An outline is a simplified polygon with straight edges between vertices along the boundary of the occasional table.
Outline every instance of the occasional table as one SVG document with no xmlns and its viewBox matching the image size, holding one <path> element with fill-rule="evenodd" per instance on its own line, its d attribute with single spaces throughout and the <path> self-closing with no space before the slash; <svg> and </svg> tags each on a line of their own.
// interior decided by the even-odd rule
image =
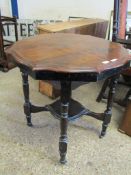
<svg viewBox="0 0 131 175">
<path fill-rule="evenodd" d="M 61 164 L 66 162 L 67 142 L 67 131 L 68 121 L 70 121 L 85 115 L 91 116 L 99 120 L 103 121 L 100 137 L 102 137 L 105 135 L 107 127 L 110 122 L 112 113 L 112 108 L 113 98 L 115 91 L 115 87 L 117 83 L 118 75 L 121 71 L 130 67 L 130 62 L 128 53 L 126 49 L 122 47 L 122 45 L 115 43 L 99 38 L 86 35 L 82 35 L 57 33 L 55 34 L 46 34 L 33 37 L 20 41 L 16 42 L 13 46 L 6 51 L 7 58 L 11 61 L 15 63 L 20 69 L 22 73 L 24 98 L 25 98 L 24 110 L 26 117 L 28 126 L 32 126 L 31 117 L 31 113 L 34 113 L 42 111 L 50 111 L 52 115 L 60 120 L 60 128 L 61 130 L 59 143 L 60 159 Z M 112 82 L 110 88 L 108 100 L 106 110 L 102 113 L 96 113 L 86 108 L 78 102 L 71 98 L 71 87 L 72 81 L 91 82 L 97 82 L 98 80 L 102 80 L 108 77 L 112 77 Z M 29 97 L 29 92 L 28 75 L 32 76 L 35 80 L 53 80 L 60 81 L 61 87 L 61 97 L 57 101 L 43 107 L 38 107 L 31 104 Z M 86 98 L 89 100 L 89 97 Z"/>
</svg>

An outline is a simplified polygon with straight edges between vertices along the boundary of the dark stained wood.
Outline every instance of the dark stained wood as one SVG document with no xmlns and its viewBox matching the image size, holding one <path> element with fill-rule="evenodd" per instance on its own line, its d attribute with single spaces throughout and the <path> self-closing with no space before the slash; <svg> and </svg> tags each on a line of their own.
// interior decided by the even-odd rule
<svg viewBox="0 0 131 175">
<path fill-rule="evenodd" d="M 68 121 L 73 120 L 82 116 L 83 115 L 87 115 L 99 120 L 103 122 L 100 137 L 103 137 L 105 134 L 112 115 L 112 109 L 113 97 L 115 92 L 115 88 L 119 74 L 123 70 L 130 66 L 130 58 L 126 49 L 119 44 L 115 43 L 91 36 L 71 34 L 62 34 L 47 34 L 42 36 L 38 36 L 19 41 L 6 51 L 7 57 L 9 59 L 19 67 L 22 73 L 23 83 L 23 88 L 25 100 L 25 104 L 24 106 L 28 126 L 32 126 L 31 117 L 31 113 L 34 113 L 44 111 L 49 111 L 55 117 L 60 119 L 60 137 L 59 141 L 60 163 L 66 163 L 67 141 L 67 133 Z M 91 82 L 99 80 L 110 77 L 111 82 L 108 101 L 106 109 L 103 113 L 95 113 L 84 107 L 79 103 L 71 99 L 71 87 L 72 81 Z M 43 107 L 39 107 L 32 105 L 29 99 L 29 94 L 28 75 L 31 75 L 34 79 L 39 80 L 56 80 L 60 82 L 61 86 L 61 99 L 51 104 Z"/>
<path fill-rule="evenodd" d="M 19 41 L 6 51 L 7 57 L 11 59 L 18 64 L 22 66 L 23 65 L 28 67 L 32 71 L 36 73 L 41 71 L 44 72 L 44 71 L 64 73 L 87 73 L 91 72 L 92 73 L 101 74 L 105 71 L 107 71 L 118 68 L 122 66 L 127 64 L 130 58 L 126 49 L 119 44 L 108 41 L 98 38 L 90 36 L 79 35 L 71 34 L 61 34 L 55 33 L 57 34 L 45 34 Z"/>
<path fill-rule="evenodd" d="M 18 40 L 17 25 L 17 19 L 15 17 L 11 17 L 1 16 L 1 12 L 0 14 L 0 70 L 5 72 L 13 68 L 14 68 L 14 64 L 10 63 L 7 59 L 5 53 L 5 49 L 6 49 L 14 43 L 15 42 L 13 42 L 9 40 L 5 40 L 3 36 L 3 25 L 5 22 L 9 22 L 14 26 L 14 30 L 16 42 Z"/>
<path fill-rule="evenodd" d="M 107 107 L 104 113 L 105 114 L 102 126 L 102 129 L 100 137 L 103 137 L 106 133 L 107 128 L 109 123 L 110 123 L 112 114 L 112 108 L 113 102 L 115 91 L 115 90 L 119 76 L 120 75 L 115 75 L 117 76 L 113 76 L 111 79 L 112 83 L 110 88 L 108 96 Z"/>
<path fill-rule="evenodd" d="M 61 111 L 60 126 L 60 133 L 59 144 L 60 158 L 60 162 L 63 164 L 67 163 L 66 162 L 67 145 L 68 140 L 67 139 L 67 130 L 68 124 L 69 108 L 69 104 L 71 96 L 71 82 L 69 81 L 61 81 L 61 103 L 60 107 Z"/>
<path fill-rule="evenodd" d="M 29 87 L 28 78 L 28 74 L 23 72 L 22 74 L 23 86 L 23 92 L 25 101 L 24 106 L 24 112 L 26 116 L 27 121 L 27 125 L 30 126 L 32 126 L 31 117 L 31 105 L 29 97 Z"/>
</svg>

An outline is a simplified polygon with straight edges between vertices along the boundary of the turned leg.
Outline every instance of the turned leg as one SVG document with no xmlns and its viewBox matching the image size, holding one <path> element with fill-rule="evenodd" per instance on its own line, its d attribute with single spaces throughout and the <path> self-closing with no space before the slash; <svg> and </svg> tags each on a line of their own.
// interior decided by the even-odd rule
<svg viewBox="0 0 131 175">
<path fill-rule="evenodd" d="M 24 72 L 22 72 L 23 86 L 24 100 L 25 100 L 24 107 L 24 112 L 26 116 L 27 121 L 27 125 L 30 126 L 32 126 L 31 117 L 31 105 L 29 99 L 29 90 L 28 77 L 28 73 Z"/>
<path fill-rule="evenodd" d="M 100 102 L 101 101 L 105 94 L 105 92 L 110 82 L 110 79 L 109 78 L 105 80 L 100 92 L 96 100 L 98 102 Z"/>
<path fill-rule="evenodd" d="M 67 134 L 68 118 L 69 102 L 71 94 L 71 82 L 66 81 L 62 81 L 61 84 L 61 112 L 60 127 L 61 132 L 60 134 L 59 145 L 60 159 L 60 163 L 64 164 L 66 163 L 66 159 L 67 145 Z"/>
<path fill-rule="evenodd" d="M 100 138 L 104 136 L 106 133 L 107 128 L 109 123 L 110 123 L 112 114 L 112 111 L 113 99 L 115 92 L 115 90 L 119 76 L 118 75 L 113 77 L 112 76 L 111 81 L 110 88 L 108 96 L 107 105 L 107 107 L 104 113 L 104 120 L 102 125 L 102 129 L 101 133 Z"/>
</svg>

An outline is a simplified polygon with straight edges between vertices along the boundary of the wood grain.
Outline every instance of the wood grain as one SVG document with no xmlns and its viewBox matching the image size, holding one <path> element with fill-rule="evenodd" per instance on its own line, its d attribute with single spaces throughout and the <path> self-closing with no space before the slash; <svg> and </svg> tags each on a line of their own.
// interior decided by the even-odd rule
<svg viewBox="0 0 131 175">
<path fill-rule="evenodd" d="M 88 72 L 97 73 L 101 73 L 104 71 L 120 67 L 128 62 L 130 58 L 126 49 L 122 45 L 115 43 L 99 38 L 91 36 L 68 34 L 57 33 L 55 34 L 45 34 L 33 37 L 20 41 L 19 41 L 6 51 L 7 57 L 11 59 L 19 64 L 24 65 L 28 67 L 33 71 L 49 71 L 53 72 L 74 73 L 84 73 Z"/>
<path fill-rule="evenodd" d="M 108 22 L 106 20 L 98 19 L 92 19 L 88 18 L 88 19 L 75 20 L 62 22 L 56 23 L 39 25 L 38 28 L 39 31 L 43 31 L 52 33 L 57 32 L 62 32 L 66 30 L 72 29 L 76 30 L 75 29 L 82 26 L 89 26 L 93 24 L 103 23 L 107 22 L 106 23 Z"/>
<path fill-rule="evenodd" d="M 69 21 L 57 23 L 50 24 L 40 25 L 38 27 L 39 34 L 56 33 L 56 32 L 63 33 L 73 33 L 77 34 L 90 35 L 98 37 L 105 38 L 106 37 L 106 33 L 108 24 L 108 21 L 100 19 L 91 19 L 87 18 L 89 19 L 78 19 L 73 21 Z M 46 95 L 52 98 L 54 98 L 60 95 L 60 85 L 57 85 L 57 88 L 52 81 L 44 81 L 40 80 L 39 86 L 39 90 L 41 93 Z"/>
</svg>

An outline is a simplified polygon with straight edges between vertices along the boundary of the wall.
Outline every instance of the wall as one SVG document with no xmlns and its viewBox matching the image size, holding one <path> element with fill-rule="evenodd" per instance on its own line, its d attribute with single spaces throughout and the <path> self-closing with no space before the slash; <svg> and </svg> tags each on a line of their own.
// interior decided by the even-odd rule
<svg viewBox="0 0 131 175">
<path fill-rule="evenodd" d="M 1 14 L 7 16 L 11 16 L 12 14 L 11 9 L 11 5 L 10 0 L 0 0 L 0 6 Z"/>
<path fill-rule="evenodd" d="M 100 1 L 94 0 L 47 0 L 16 0 L 18 1 L 19 13 L 20 18 L 25 19 L 54 19 L 67 20 L 68 16 L 76 16 L 95 17 L 105 19 L 109 19 L 110 13 L 110 12 L 113 8 L 113 1 L 115 0 L 98 0 Z M 11 16 L 10 0 L 0 0 L 0 5 L 2 13 L 2 15 L 6 15 Z M 131 11 L 131 0 L 128 0 L 128 10 Z"/>
<path fill-rule="evenodd" d="M 100 1 L 92 0 L 47 0 L 30 0 L 26 1 L 26 0 L 23 2 L 23 0 L 18 0 L 19 12 L 20 18 L 35 18 L 39 19 L 44 18 L 51 18 L 56 19 L 65 20 L 69 17 L 67 16 L 77 16 L 94 17 L 106 19 L 108 19 L 110 14 L 111 9 L 113 9 L 113 0 L 98 0 Z"/>
<path fill-rule="evenodd" d="M 128 11 L 131 11 L 131 0 L 128 0 Z"/>
</svg>

